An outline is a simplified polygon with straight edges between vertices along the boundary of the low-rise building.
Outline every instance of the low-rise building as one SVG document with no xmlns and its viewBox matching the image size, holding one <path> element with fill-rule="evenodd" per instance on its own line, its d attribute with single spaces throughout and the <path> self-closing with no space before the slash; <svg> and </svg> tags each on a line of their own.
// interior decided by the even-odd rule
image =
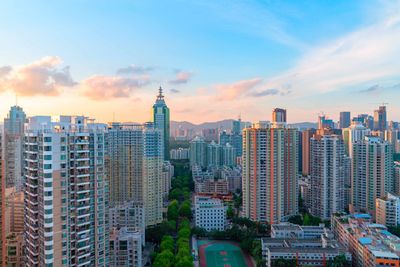
<svg viewBox="0 0 400 267">
<path fill-rule="evenodd" d="M 345 248 L 337 242 L 329 231 L 325 231 L 319 238 L 297 238 L 296 235 L 286 238 L 261 238 L 262 250 L 262 255 L 268 267 L 274 266 L 277 261 L 282 260 L 291 261 L 291 265 L 286 266 L 326 266 L 328 262 L 332 261 L 339 256 L 344 255 L 347 261 L 351 261 L 351 254 L 347 252 Z M 302 231 L 298 231 L 299 235 Z"/>
<path fill-rule="evenodd" d="M 389 266 L 400 267 L 400 238 L 390 233 L 384 225 L 375 223 L 372 222 L 372 216 L 368 214 L 354 214 L 352 215 L 334 215 L 331 220 L 333 233 L 338 242 L 348 249 L 352 256 L 353 266 L 358 267 Z"/>
<path fill-rule="evenodd" d="M 227 180 L 223 179 L 213 180 L 215 179 L 209 179 L 211 180 L 200 181 L 196 181 L 195 184 L 195 192 L 198 193 L 205 193 L 212 194 L 225 195 L 229 194 L 228 185 L 228 184 Z"/>
<path fill-rule="evenodd" d="M 194 204 L 195 214 L 195 225 L 208 231 L 217 230 L 221 231 L 225 229 L 226 223 L 226 208 L 222 200 L 217 198 L 214 198 L 210 196 L 204 196 L 196 195 Z"/>
<path fill-rule="evenodd" d="M 113 229 L 110 236 L 110 267 L 117 267 L 121 266 L 128 267 L 142 267 L 142 245 L 143 241 L 142 238 L 142 234 L 138 231 L 125 227 L 118 229 Z"/>
<path fill-rule="evenodd" d="M 318 239 L 322 235 L 326 233 L 330 233 L 329 229 L 327 229 L 323 223 L 318 226 L 301 226 L 296 224 L 288 223 L 281 223 L 279 224 L 275 224 L 271 225 L 271 238 L 284 238 L 307 239 Z"/>
</svg>

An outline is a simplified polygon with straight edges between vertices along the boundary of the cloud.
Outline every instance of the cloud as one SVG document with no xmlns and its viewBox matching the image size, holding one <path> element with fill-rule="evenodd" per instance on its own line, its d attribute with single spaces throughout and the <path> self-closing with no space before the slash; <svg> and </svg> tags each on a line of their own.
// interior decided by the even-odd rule
<svg viewBox="0 0 400 267">
<path fill-rule="evenodd" d="M 340 90 L 369 83 L 376 83 L 399 76 L 400 64 L 400 16 L 400 1 L 396 1 L 396 3 L 385 9 L 379 20 L 367 26 L 338 38 L 312 48 L 305 53 L 303 55 L 291 69 L 276 76 L 270 77 L 264 86 L 268 88 L 281 88 L 287 83 L 292 86 L 291 90 L 294 95 L 306 95 L 329 92 Z"/>
<path fill-rule="evenodd" d="M 280 91 L 278 89 L 272 88 L 270 89 L 268 89 L 264 90 L 251 93 L 251 96 L 258 97 L 273 95 L 275 95 L 279 94 Z"/>
<path fill-rule="evenodd" d="M 147 85 L 151 82 L 149 77 L 144 76 L 137 78 L 130 78 L 114 76 L 108 76 L 96 75 L 82 81 L 81 86 L 82 94 L 85 96 L 95 100 L 106 100 L 112 98 L 118 98 L 129 97 L 132 93 L 138 89 Z"/>
<path fill-rule="evenodd" d="M 233 100 L 246 95 L 251 94 L 251 91 L 256 87 L 261 84 L 263 80 L 260 78 L 254 78 L 252 79 L 246 80 L 242 80 L 234 83 L 228 84 L 224 84 L 216 85 L 215 88 L 217 92 L 216 100 L 220 101 Z"/>
<path fill-rule="evenodd" d="M 9 66 L 0 67 L 0 91 L 12 90 L 17 94 L 21 96 L 32 96 L 39 95 L 52 96 L 59 95 L 64 87 L 74 87 L 77 83 L 72 78 L 70 74 L 70 70 L 68 66 L 61 68 L 58 67 L 62 62 L 61 58 L 54 56 L 46 56 L 39 60 L 29 64 L 13 68 Z"/>
<path fill-rule="evenodd" d="M 371 93 L 379 91 L 381 88 L 379 84 L 376 84 L 366 89 L 361 90 L 358 92 L 363 93 Z"/>
<path fill-rule="evenodd" d="M 7 75 L 11 72 L 12 68 L 11 66 L 2 66 L 4 67 L 0 67 L 0 78 L 1 78 Z"/>
<path fill-rule="evenodd" d="M 120 75 L 133 74 L 145 74 L 150 72 L 154 70 L 154 67 L 147 67 L 135 65 L 131 65 L 126 67 L 118 69 L 116 73 Z"/>
<path fill-rule="evenodd" d="M 189 81 L 193 75 L 193 73 L 188 71 L 176 71 L 174 79 L 167 81 L 171 84 L 179 85 L 180 84 L 185 84 L 189 82 Z"/>
<path fill-rule="evenodd" d="M 176 93 L 180 93 L 180 90 L 174 89 L 170 89 L 170 92 L 176 94 Z"/>
</svg>

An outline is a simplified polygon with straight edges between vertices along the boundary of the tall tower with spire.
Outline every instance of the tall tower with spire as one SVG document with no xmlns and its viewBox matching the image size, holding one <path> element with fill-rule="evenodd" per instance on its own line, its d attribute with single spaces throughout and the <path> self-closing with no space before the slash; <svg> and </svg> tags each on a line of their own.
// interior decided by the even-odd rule
<svg viewBox="0 0 400 267">
<path fill-rule="evenodd" d="M 159 93 L 153 106 L 153 118 L 154 126 L 155 128 L 160 130 L 162 134 L 163 145 L 164 149 L 163 151 L 164 155 L 163 156 L 165 160 L 169 159 L 169 150 L 170 128 L 170 112 L 165 102 L 164 97 L 162 90 L 162 88 L 160 85 L 159 89 Z"/>
</svg>

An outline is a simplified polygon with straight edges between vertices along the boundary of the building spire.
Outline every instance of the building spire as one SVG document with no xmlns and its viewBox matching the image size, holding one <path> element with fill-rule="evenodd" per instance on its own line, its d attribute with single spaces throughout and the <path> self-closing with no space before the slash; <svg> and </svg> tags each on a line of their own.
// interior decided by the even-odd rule
<svg viewBox="0 0 400 267">
<path fill-rule="evenodd" d="M 157 96 L 157 100 L 162 100 L 164 97 L 162 93 L 162 88 L 160 85 L 159 90 L 159 95 Z"/>
</svg>

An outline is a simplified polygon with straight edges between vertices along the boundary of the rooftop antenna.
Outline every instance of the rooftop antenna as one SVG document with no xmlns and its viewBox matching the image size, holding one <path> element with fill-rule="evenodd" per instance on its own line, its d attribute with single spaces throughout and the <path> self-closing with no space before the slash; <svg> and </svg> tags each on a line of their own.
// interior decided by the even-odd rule
<svg viewBox="0 0 400 267">
<path fill-rule="evenodd" d="M 16 94 L 15 97 L 15 105 L 18 106 L 18 94 Z"/>
<path fill-rule="evenodd" d="M 159 91 L 159 96 L 158 94 L 157 99 L 162 100 L 164 97 L 162 93 L 162 88 L 160 84 Z"/>
</svg>

